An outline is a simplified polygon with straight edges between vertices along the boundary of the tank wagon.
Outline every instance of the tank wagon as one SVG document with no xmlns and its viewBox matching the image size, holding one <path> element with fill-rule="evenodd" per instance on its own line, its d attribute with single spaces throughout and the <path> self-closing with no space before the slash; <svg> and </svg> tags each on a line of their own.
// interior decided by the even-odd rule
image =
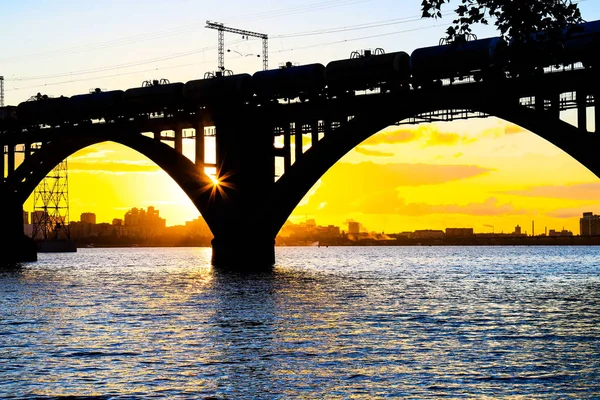
<svg viewBox="0 0 600 400">
<path fill-rule="evenodd" d="M 403 51 L 398 52 L 373 55 L 368 52 L 366 55 L 348 59 L 329 62 L 326 67 L 326 83 L 329 96 L 337 96 L 347 94 L 352 94 L 356 91 L 361 90 L 369 90 L 377 88 L 381 88 L 384 90 L 392 90 L 402 88 L 409 89 L 410 77 L 410 58 L 409 54 Z"/>
<path fill-rule="evenodd" d="M 226 102 L 246 102 L 251 100 L 253 96 L 252 85 L 252 75 L 243 73 L 245 74 L 240 74 L 188 81 L 184 84 L 183 91 L 183 96 L 193 104 L 197 106 L 206 106 Z"/>
<path fill-rule="evenodd" d="M 127 89 L 123 95 L 123 104 L 126 114 L 131 117 L 144 116 L 161 113 L 172 114 L 185 107 L 186 103 L 183 93 L 184 83 L 170 83 L 164 80 L 160 81 L 156 80 L 151 82 L 145 82 L 142 87 Z"/>
<path fill-rule="evenodd" d="M 532 50 L 521 53 L 519 46 L 496 37 L 472 40 L 458 44 L 445 44 L 415 49 L 410 55 L 403 51 L 330 61 L 326 66 L 317 63 L 298 66 L 288 63 L 282 68 L 247 74 L 241 74 L 193 80 L 183 83 L 170 83 L 166 80 L 147 82 L 141 87 L 126 90 L 100 91 L 68 97 L 54 98 L 39 94 L 17 106 L 0 108 L 0 129 L 15 123 L 24 128 L 73 124 L 94 120 L 113 121 L 121 117 L 127 118 L 146 117 L 155 113 L 173 114 L 180 110 L 190 110 L 219 103 L 228 104 L 232 101 L 261 104 L 287 99 L 312 100 L 322 97 L 334 97 L 352 94 L 356 91 L 379 88 L 384 91 L 409 88 L 409 82 L 413 89 L 427 88 L 446 79 L 452 82 L 468 76 L 480 80 L 494 80 L 536 71 L 555 65 L 572 65 L 580 62 L 587 67 L 600 66 L 600 21 L 592 21 L 576 25 L 564 33 L 557 46 L 548 46 L 544 43 L 522 48 Z"/>
<path fill-rule="evenodd" d="M 0 107 L 0 130 L 7 129 L 12 126 L 16 124 L 17 120 L 17 106 L 6 106 L 4 107 Z"/>
<path fill-rule="evenodd" d="M 478 81 L 482 79 L 493 77 L 500 78 L 503 71 L 506 43 L 500 36 L 468 41 L 462 43 L 446 44 L 415 49 L 410 56 L 410 69 L 414 88 L 429 86 L 434 83 L 439 85 L 443 79 L 448 79 L 452 82 L 456 79 L 460 80 L 471 75 Z"/>
<path fill-rule="evenodd" d="M 104 92 L 99 89 L 95 89 L 92 93 L 77 95 L 69 97 L 69 114 L 73 116 L 76 121 L 87 121 L 104 119 L 106 121 L 113 121 L 123 114 L 123 99 L 124 91 L 120 90 L 108 91 Z"/>
<path fill-rule="evenodd" d="M 69 98 L 64 96 L 53 98 L 39 94 L 28 101 L 20 103 L 17 107 L 17 116 L 20 124 L 27 126 L 42 126 L 40 125 L 57 126 L 69 122 L 71 117 L 68 112 Z"/>
<path fill-rule="evenodd" d="M 318 63 L 296 66 L 288 62 L 283 68 L 255 72 L 252 76 L 252 87 L 259 103 L 281 99 L 288 100 L 298 98 L 302 101 L 316 98 L 323 93 L 325 85 L 325 66 Z"/>
<path fill-rule="evenodd" d="M 576 25 L 571 35 L 567 33 L 564 42 L 562 43 L 563 49 L 560 56 L 563 65 L 573 64 L 578 62 L 582 62 L 584 66 L 594 66 L 600 64 L 600 21 L 593 21 Z"/>
</svg>

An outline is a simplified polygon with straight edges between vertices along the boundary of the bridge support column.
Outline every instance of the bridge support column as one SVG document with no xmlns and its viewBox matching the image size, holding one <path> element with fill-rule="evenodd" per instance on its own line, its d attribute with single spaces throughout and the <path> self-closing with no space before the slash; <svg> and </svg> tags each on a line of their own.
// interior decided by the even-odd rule
<svg viewBox="0 0 600 400">
<path fill-rule="evenodd" d="M 7 160 L 6 172 L 7 176 L 10 176 L 15 170 L 15 146 L 13 145 L 9 145 L 8 147 Z"/>
<path fill-rule="evenodd" d="M 6 217 L 4 228 L 5 234 L 0 242 L 0 267 L 6 267 L 22 262 L 30 262 L 37 261 L 37 247 L 35 241 L 24 234 L 23 213 L 22 204 L 11 200 L 7 194 L 6 196 L 3 189 L 3 212 Z"/>
<path fill-rule="evenodd" d="M 201 120 L 196 124 L 195 128 L 195 162 L 196 166 L 203 166 L 205 159 L 205 152 L 204 129 L 204 124 Z"/>
<path fill-rule="evenodd" d="M 577 111 L 577 125 L 579 129 L 583 131 L 587 131 L 587 94 L 582 91 L 576 91 Z"/>
<path fill-rule="evenodd" d="M 552 118 L 560 119 L 560 95 L 559 93 L 555 93 L 551 95 L 550 102 L 550 107 L 549 111 L 551 115 Z"/>
<path fill-rule="evenodd" d="M 596 89 L 594 95 L 594 122 L 595 130 L 594 128 L 595 133 L 600 133 L 600 89 Z"/>
<path fill-rule="evenodd" d="M 181 154 L 183 153 L 183 128 L 179 127 L 176 127 L 174 132 L 175 132 L 174 146 L 175 150 Z"/>
<path fill-rule="evenodd" d="M 290 124 L 286 123 L 284 127 L 284 145 L 283 149 L 284 153 L 284 172 L 289 171 L 289 170 L 291 166 L 291 133 Z"/>
<path fill-rule="evenodd" d="M 303 152 L 303 123 L 297 120 L 294 125 L 295 128 L 294 133 L 294 156 L 295 162 L 301 159 Z"/>
<path fill-rule="evenodd" d="M 275 261 L 275 237 L 277 232 L 273 232 L 273 188 L 275 180 L 274 139 L 267 117 L 263 118 L 254 111 L 228 110 L 228 114 L 215 118 L 218 178 L 219 183 L 215 186 L 213 203 L 210 208 L 209 224 L 214 236 L 212 243 L 212 262 L 214 266 L 245 271 L 254 271 L 272 268 Z"/>
</svg>

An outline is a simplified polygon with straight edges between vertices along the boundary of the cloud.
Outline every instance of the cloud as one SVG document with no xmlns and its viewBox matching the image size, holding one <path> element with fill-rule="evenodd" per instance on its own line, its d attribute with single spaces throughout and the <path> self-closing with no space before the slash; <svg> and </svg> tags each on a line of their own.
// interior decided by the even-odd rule
<svg viewBox="0 0 600 400">
<path fill-rule="evenodd" d="M 344 182 L 351 183 L 353 187 L 358 185 L 367 187 L 371 191 L 375 188 L 379 188 L 407 186 L 417 186 L 439 184 L 466 179 L 487 174 L 493 170 L 475 165 L 448 165 L 426 164 L 396 163 L 381 164 L 372 162 L 363 162 L 358 164 L 346 163 L 337 163 L 322 179 L 324 184 L 330 184 Z"/>
<path fill-rule="evenodd" d="M 400 208 L 397 213 L 414 216 L 419 216 L 431 214 L 462 214 L 474 216 L 492 216 L 507 215 L 524 214 L 525 210 L 517 210 L 511 203 L 500 204 L 496 198 L 491 197 L 481 203 L 471 203 L 464 205 L 451 204 L 441 205 L 434 205 L 423 203 L 409 203 Z"/>
<path fill-rule="evenodd" d="M 526 130 L 517 125 L 513 124 L 506 124 L 504 128 L 504 133 L 508 135 L 513 134 L 522 133 Z"/>
<path fill-rule="evenodd" d="M 449 146 L 459 144 L 457 143 L 468 144 L 477 141 L 477 138 L 468 137 L 457 133 L 445 133 L 437 131 L 432 131 L 427 141 L 424 145 L 424 147 L 429 146 L 433 146 L 442 145 Z"/>
<path fill-rule="evenodd" d="M 469 144 L 478 140 L 478 138 L 455 132 L 442 132 L 435 126 L 427 124 L 428 125 L 420 125 L 415 128 L 401 128 L 390 131 L 383 131 L 372 136 L 363 142 L 363 146 L 373 146 L 383 144 L 402 144 L 424 140 L 423 147 L 444 145 L 449 146 L 459 144 Z"/>
<path fill-rule="evenodd" d="M 408 128 L 397 129 L 393 131 L 386 131 L 375 134 L 362 143 L 364 145 L 394 144 L 408 143 L 419 140 L 425 135 L 427 134 L 430 129 L 428 126 L 419 126 L 415 129 L 406 129 Z"/>
<path fill-rule="evenodd" d="M 487 174 L 492 170 L 473 165 L 443 165 L 396 163 L 382 164 L 370 162 L 364 162 L 359 164 L 339 163 L 333 166 L 311 190 L 298 205 L 295 213 L 301 213 L 305 212 L 311 214 L 320 212 L 340 214 L 352 212 L 357 212 L 375 214 L 398 213 L 400 209 L 408 206 L 399 199 L 397 190 L 401 188 L 443 184 L 472 178 Z M 417 212 L 419 207 L 412 206 Z"/>
<path fill-rule="evenodd" d="M 531 187 L 526 189 L 502 192 L 504 193 L 529 197 L 539 197 L 559 199 L 573 200 L 600 201 L 600 183 L 584 183 L 565 185 L 560 186 L 554 185 Z"/>
<path fill-rule="evenodd" d="M 377 151 L 378 150 L 370 150 L 360 146 L 353 149 L 360 154 L 368 156 L 383 157 L 390 157 L 394 156 L 394 153 Z"/>
<path fill-rule="evenodd" d="M 578 208 L 572 208 L 560 209 L 556 210 L 546 213 L 550 217 L 566 219 L 581 218 L 583 213 L 591 211 L 589 207 L 580 207 Z"/>
<path fill-rule="evenodd" d="M 454 204 L 445 204 L 411 203 L 406 203 L 404 199 L 398 197 L 396 192 L 386 191 L 388 192 L 379 192 L 365 200 L 360 206 L 360 211 L 364 214 L 382 214 L 384 209 L 389 214 L 416 216 L 421 216 L 433 214 L 462 214 L 474 216 L 490 216 L 522 214 L 525 212 L 517 209 L 511 203 L 502 204 L 495 198 L 491 197 L 481 203 L 469 203 L 464 205 Z"/>
<path fill-rule="evenodd" d="M 157 165 L 149 161 L 141 160 L 131 161 L 125 160 L 111 161 L 107 160 L 97 161 L 88 160 L 83 162 L 69 161 L 69 173 L 77 172 L 110 173 L 122 174 L 127 173 L 156 173 L 162 170 Z"/>
<path fill-rule="evenodd" d="M 481 134 L 482 137 L 493 138 L 499 138 L 503 136 L 517 134 L 526 132 L 528 131 L 517 125 L 510 123 L 505 123 L 500 126 L 484 130 Z"/>
</svg>

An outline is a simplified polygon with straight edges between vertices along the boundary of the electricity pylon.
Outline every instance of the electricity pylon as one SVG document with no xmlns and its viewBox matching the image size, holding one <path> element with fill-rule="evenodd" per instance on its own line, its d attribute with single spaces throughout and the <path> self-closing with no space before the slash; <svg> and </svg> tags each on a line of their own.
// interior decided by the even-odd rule
<svg viewBox="0 0 600 400">
<path fill-rule="evenodd" d="M 262 46 L 263 70 L 268 70 L 268 35 L 266 34 L 249 31 L 235 28 L 227 27 L 222 23 L 207 21 L 206 28 L 215 29 L 218 31 L 218 67 L 219 71 L 225 71 L 224 62 L 224 32 L 228 32 L 242 35 L 242 38 L 253 37 L 262 38 Z"/>
<path fill-rule="evenodd" d="M 32 238 L 46 240 L 70 240 L 69 219 L 68 186 L 67 161 L 65 159 L 55 167 L 38 185 L 34 191 L 34 209 L 32 217 Z"/>
</svg>

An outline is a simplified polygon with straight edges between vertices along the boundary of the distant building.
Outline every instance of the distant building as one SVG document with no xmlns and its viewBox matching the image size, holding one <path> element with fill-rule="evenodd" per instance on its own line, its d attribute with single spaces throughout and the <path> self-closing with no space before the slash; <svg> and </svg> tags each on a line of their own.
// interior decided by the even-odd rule
<svg viewBox="0 0 600 400">
<path fill-rule="evenodd" d="M 360 223 L 356 222 L 349 222 L 348 225 L 348 234 L 359 234 L 360 232 Z"/>
<path fill-rule="evenodd" d="M 444 238 L 444 234 L 445 235 L 443 230 L 417 230 L 412 233 L 411 238 L 418 239 L 437 239 Z"/>
<path fill-rule="evenodd" d="M 130 235 L 144 237 L 148 237 L 160 230 L 166 228 L 166 220 L 159 217 L 159 211 L 154 209 L 154 207 L 150 206 L 146 210 L 134 208 L 127 212 L 124 217 L 125 234 Z"/>
<path fill-rule="evenodd" d="M 445 236 L 451 238 L 473 237 L 474 233 L 473 228 L 446 228 Z"/>
<path fill-rule="evenodd" d="M 92 224 L 96 224 L 96 213 L 86 212 L 81 214 L 80 219 L 81 222 Z"/>
<path fill-rule="evenodd" d="M 522 233 L 521 227 L 518 224 L 515 228 L 514 233 L 516 235 L 521 235 Z"/>
<path fill-rule="evenodd" d="M 582 218 L 580 218 L 580 236 L 593 236 L 600 235 L 600 215 L 595 215 L 591 212 L 584 212 Z"/>
<path fill-rule="evenodd" d="M 199 216 L 196 220 L 190 221 L 185 222 L 185 226 L 189 233 L 200 236 L 209 237 L 213 237 L 212 231 L 210 229 L 202 216 Z"/>
<path fill-rule="evenodd" d="M 548 236 L 553 237 L 569 237 L 573 236 L 573 233 L 570 231 L 563 229 L 560 231 L 550 230 Z"/>
</svg>

